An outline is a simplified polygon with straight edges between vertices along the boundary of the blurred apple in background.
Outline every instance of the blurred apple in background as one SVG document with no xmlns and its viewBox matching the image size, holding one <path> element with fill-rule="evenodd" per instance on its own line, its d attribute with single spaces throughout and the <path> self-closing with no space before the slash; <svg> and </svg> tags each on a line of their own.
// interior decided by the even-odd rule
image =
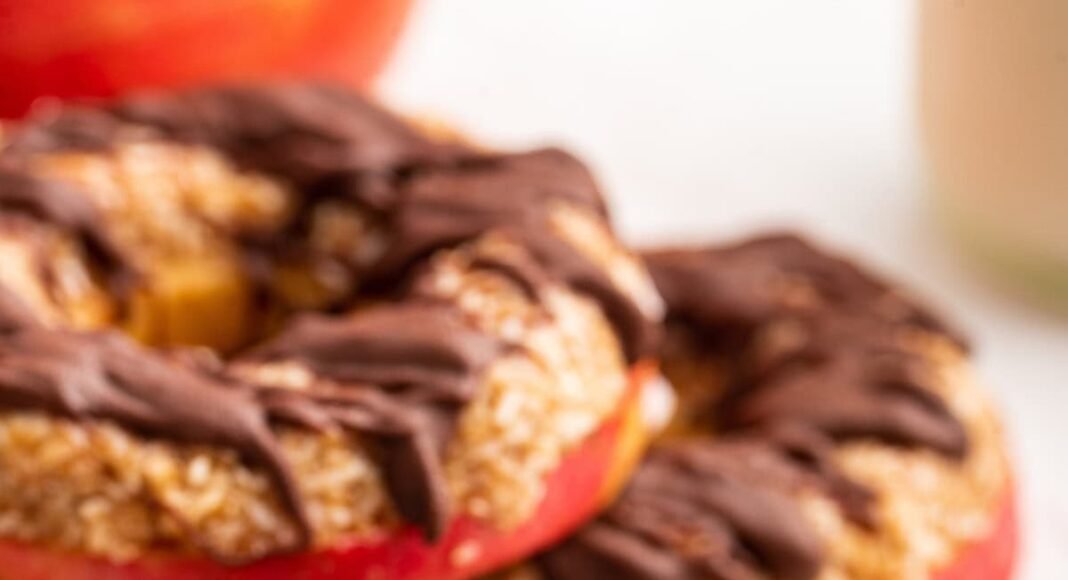
<svg viewBox="0 0 1068 580">
<path fill-rule="evenodd" d="M 295 77 L 325 79 L 364 88 L 384 64 L 410 9 L 413 0 L 127 0 L 0 0 L 0 117 L 19 117 L 40 97 L 111 97 L 134 89 L 183 87 L 200 83 Z"/>
</svg>

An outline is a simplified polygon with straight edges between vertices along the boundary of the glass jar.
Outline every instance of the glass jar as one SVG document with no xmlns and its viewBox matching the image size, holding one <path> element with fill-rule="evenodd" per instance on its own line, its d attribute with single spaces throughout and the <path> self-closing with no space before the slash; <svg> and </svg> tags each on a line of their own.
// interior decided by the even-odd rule
<svg viewBox="0 0 1068 580">
<path fill-rule="evenodd" d="M 930 185 L 942 216 L 967 249 L 1007 280 L 1068 308 L 1068 0 L 919 0 L 919 49 L 921 129 Z"/>
</svg>

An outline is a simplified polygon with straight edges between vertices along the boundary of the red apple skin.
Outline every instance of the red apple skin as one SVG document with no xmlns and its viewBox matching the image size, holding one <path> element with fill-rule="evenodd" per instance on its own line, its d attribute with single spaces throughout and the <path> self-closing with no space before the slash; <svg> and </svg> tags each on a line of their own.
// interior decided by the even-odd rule
<svg viewBox="0 0 1068 580">
<path fill-rule="evenodd" d="M 546 483 L 546 495 L 533 518 L 515 529 L 503 532 L 486 524 L 464 517 L 458 518 L 438 543 L 428 544 L 414 527 L 380 539 L 335 546 L 330 549 L 302 554 L 277 556 L 244 567 L 228 567 L 201 557 L 176 558 L 161 556 L 146 557 L 124 564 L 68 552 L 62 552 L 18 542 L 0 542 L 0 579 L 21 580 L 244 580 L 432 579 L 448 580 L 472 577 L 505 566 L 561 539 L 590 518 L 602 506 L 613 499 L 648 438 L 640 413 L 641 390 L 656 371 L 652 364 L 641 364 L 631 373 L 631 385 L 618 410 L 590 437 L 566 456 Z"/>
<path fill-rule="evenodd" d="M 1014 487 L 1009 485 L 1000 503 L 995 522 L 990 533 L 985 537 L 965 547 L 954 562 L 933 575 L 933 580 L 1008 580 L 1012 578 L 1017 556 L 1019 541 L 1019 534 L 1017 504 Z"/>
<path fill-rule="evenodd" d="M 328 80 L 363 89 L 382 67 L 407 17 L 413 0 L 184 0 L 168 2 L 161 0 L 0 0 L 0 74 L 4 75 L 0 97 L 0 117 L 13 118 L 23 115 L 37 98 L 114 97 L 132 90 L 181 88 L 204 83 L 236 82 L 297 77 Z"/>
</svg>

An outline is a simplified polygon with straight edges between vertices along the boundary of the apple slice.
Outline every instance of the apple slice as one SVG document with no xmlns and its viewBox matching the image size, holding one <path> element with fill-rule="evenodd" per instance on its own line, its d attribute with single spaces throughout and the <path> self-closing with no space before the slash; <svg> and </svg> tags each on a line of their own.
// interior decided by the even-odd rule
<svg viewBox="0 0 1068 580">
<path fill-rule="evenodd" d="M 274 557 L 243 567 L 229 567 L 202 557 L 179 557 L 151 554 L 127 563 L 115 563 L 102 558 L 51 549 L 20 542 L 0 542 L 0 577 L 22 580 L 331 580 L 344 578 L 409 579 L 451 579 L 466 578 L 497 569 L 521 559 L 569 534 L 612 499 L 628 478 L 648 439 L 648 429 L 641 413 L 642 393 L 657 375 L 655 364 L 641 363 L 632 368 L 631 383 L 617 410 L 578 447 L 570 452 L 546 481 L 546 494 L 534 516 L 514 529 L 503 531 L 468 517 L 458 517 L 438 543 L 427 543 L 417 529 L 410 527 L 381 538 L 344 543 L 319 551 Z"/>
<path fill-rule="evenodd" d="M 965 547 L 958 555 L 955 561 L 933 575 L 934 580 L 1007 580 L 1011 578 L 1017 554 L 1019 539 L 1017 509 L 1014 487 L 1009 484 L 998 508 L 998 513 L 989 533 L 984 537 Z"/>
</svg>

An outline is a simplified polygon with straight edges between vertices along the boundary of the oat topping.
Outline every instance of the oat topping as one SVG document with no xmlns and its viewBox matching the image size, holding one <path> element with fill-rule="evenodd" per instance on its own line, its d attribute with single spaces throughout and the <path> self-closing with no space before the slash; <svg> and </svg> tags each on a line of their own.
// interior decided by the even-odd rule
<svg viewBox="0 0 1068 580">
<path fill-rule="evenodd" d="M 677 389 L 679 411 L 661 441 L 655 444 L 623 496 L 599 518 L 537 559 L 532 571 L 554 580 L 605 577 L 636 579 L 692 578 L 919 579 L 952 562 L 959 550 L 987 534 L 1008 487 L 1008 467 L 996 415 L 967 371 L 966 343 L 940 319 L 874 276 L 791 235 L 771 235 L 724 246 L 651 252 L 646 258 L 668 305 L 668 332 L 661 353 L 666 374 Z"/>
<path fill-rule="evenodd" d="M 532 516 L 543 496 L 545 479 L 568 452 L 594 432 L 622 401 L 629 364 L 646 353 L 656 313 L 642 265 L 613 239 L 597 186 L 579 161 L 557 149 L 514 154 L 481 152 L 433 139 L 359 97 L 321 87 L 274 87 L 146 96 L 101 109 L 69 108 L 14 128 L 0 154 L 11 183 L 0 180 L 0 216 L 43 232 L 57 243 L 31 248 L 29 236 L 4 235 L 19 268 L 1 277 L 4 299 L 20 315 L 0 317 L 0 433 L 0 535 L 123 559 L 155 550 L 203 553 L 232 564 L 413 524 L 432 540 L 461 514 L 507 529 Z M 432 220 L 442 201 L 460 205 L 479 217 L 448 231 Z M 548 207 L 558 218 L 581 224 L 593 239 L 553 233 Z M 115 327 L 150 345 L 195 347 L 157 352 L 107 330 Z M 75 200 L 69 214 L 30 187 Z M 35 495 L 33 481 L 46 481 L 55 493 L 46 499 Z M 125 274 L 122 293 L 111 279 L 117 263 Z"/>
</svg>

